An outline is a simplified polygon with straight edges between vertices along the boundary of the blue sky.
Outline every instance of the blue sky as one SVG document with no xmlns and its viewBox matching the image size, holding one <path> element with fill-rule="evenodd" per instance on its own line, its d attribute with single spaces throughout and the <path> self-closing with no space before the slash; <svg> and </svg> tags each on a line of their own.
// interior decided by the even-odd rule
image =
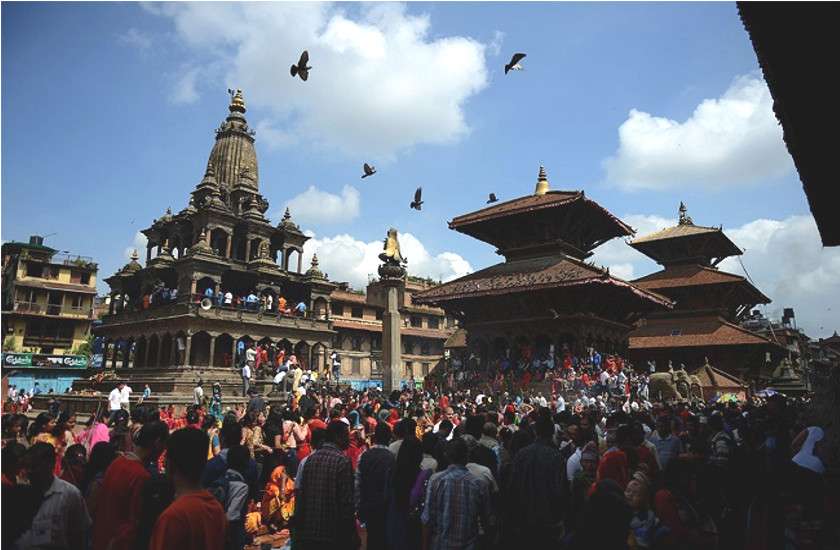
<svg viewBox="0 0 840 550">
<path fill-rule="evenodd" d="M 482 207 L 490 190 L 504 200 L 532 192 L 539 163 L 545 163 L 553 189 L 580 189 L 645 234 L 672 221 L 682 199 L 697 224 L 722 225 L 737 244 L 747 249 L 742 260 L 759 287 L 774 300 L 767 313 L 792 305 L 812 335 L 829 334 L 840 325 L 829 309 L 840 310 L 840 260 L 837 250 L 822 250 L 797 175 L 783 145 L 753 51 L 733 3 L 518 3 L 278 5 L 3 3 L 2 8 L 2 239 L 21 240 L 33 233 L 50 234 L 49 245 L 96 258 L 105 277 L 124 264 L 138 232 L 170 206 L 178 212 L 202 176 L 216 128 L 226 114 L 227 87 L 243 87 L 250 124 L 256 128 L 261 190 L 269 200 L 274 223 L 288 202 L 303 228 L 315 234 L 306 252 L 317 252 L 331 278 L 362 285 L 386 229 L 393 224 L 406 236 L 410 269 L 425 275 L 448 278 L 498 262 L 492 247 L 446 229 L 451 217 Z M 616 240 L 600 250 L 597 259 L 628 278 L 642 276 L 656 266 Z M 310 50 L 313 72 L 307 83 L 289 78 L 288 67 L 305 47 Z M 525 70 L 504 76 L 502 67 L 514 51 L 526 51 Z M 412 191 L 422 184 L 426 203 L 421 213 L 407 210 Z M 360 181 L 360 166 L 365 160 L 378 166 L 378 175 Z"/>
</svg>

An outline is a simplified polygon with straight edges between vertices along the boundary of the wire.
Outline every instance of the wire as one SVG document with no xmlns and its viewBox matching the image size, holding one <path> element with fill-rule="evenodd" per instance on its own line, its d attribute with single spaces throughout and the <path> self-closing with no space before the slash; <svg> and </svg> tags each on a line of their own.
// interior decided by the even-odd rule
<svg viewBox="0 0 840 550">
<path fill-rule="evenodd" d="M 764 316 L 768 319 L 768 323 L 769 329 L 774 341 L 778 344 L 779 342 L 772 327 L 772 321 L 767 315 L 766 308 L 766 304 L 759 304 L 762 309 L 764 309 Z M 753 286 L 757 288 L 757 285 L 750 275 L 743 262 L 740 255 L 737 256 L 737 258 L 748 280 Z"/>
</svg>

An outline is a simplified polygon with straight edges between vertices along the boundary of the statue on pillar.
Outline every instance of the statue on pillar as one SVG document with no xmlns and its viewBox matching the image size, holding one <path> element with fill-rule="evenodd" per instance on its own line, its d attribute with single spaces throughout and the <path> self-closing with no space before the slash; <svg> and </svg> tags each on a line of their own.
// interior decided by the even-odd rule
<svg viewBox="0 0 840 550">
<path fill-rule="evenodd" d="M 406 271 L 404 267 L 408 259 L 402 256 L 398 239 L 398 231 L 394 228 L 390 228 L 384 241 L 383 252 L 379 255 L 379 259 L 384 263 L 378 267 L 379 276 L 383 279 L 401 279 L 405 277 Z"/>
</svg>

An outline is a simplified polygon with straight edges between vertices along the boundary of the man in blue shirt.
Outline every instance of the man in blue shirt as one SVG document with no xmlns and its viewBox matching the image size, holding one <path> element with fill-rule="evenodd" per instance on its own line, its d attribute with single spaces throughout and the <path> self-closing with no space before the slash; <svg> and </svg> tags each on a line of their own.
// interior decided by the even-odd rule
<svg viewBox="0 0 840 550">
<path fill-rule="evenodd" d="M 296 305 L 295 310 L 299 316 L 303 317 L 304 315 L 305 317 L 306 309 L 306 304 L 302 301 Z"/>
</svg>

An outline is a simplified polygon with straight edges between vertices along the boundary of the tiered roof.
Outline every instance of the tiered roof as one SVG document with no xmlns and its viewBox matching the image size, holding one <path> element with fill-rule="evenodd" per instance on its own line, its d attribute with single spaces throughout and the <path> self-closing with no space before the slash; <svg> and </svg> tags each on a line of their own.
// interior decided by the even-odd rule
<svg viewBox="0 0 840 550">
<path fill-rule="evenodd" d="M 721 227 L 708 227 L 696 225 L 688 215 L 684 204 L 680 202 L 678 225 L 660 230 L 651 234 L 634 239 L 629 244 L 658 263 L 666 265 L 681 263 L 700 263 L 706 265 L 715 265 L 725 258 L 736 255 L 741 255 L 742 251 L 724 234 Z"/>
<path fill-rule="evenodd" d="M 716 346 L 751 345 L 773 345 L 768 339 L 715 315 L 708 315 L 699 317 L 688 317 L 660 319 L 648 319 L 645 324 L 635 330 L 630 337 L 630 349 L 638 349 L 686 348 Z"/>
</svg>

